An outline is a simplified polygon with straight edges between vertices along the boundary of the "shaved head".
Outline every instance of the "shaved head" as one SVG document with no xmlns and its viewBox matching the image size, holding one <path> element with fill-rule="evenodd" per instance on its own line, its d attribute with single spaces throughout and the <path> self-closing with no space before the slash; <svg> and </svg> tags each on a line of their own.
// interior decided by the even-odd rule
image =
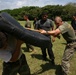
<svg viewBox="0 0 76 75">
<path fill-rule="evenodd" d="M 63 22 L 61 17 L 58 16 L 54 18 L 56 19 L 54 20 L 57 27 L 61 25 L 62 25 Z"/>
<path fill-rule="evenodd" d="M 55 22 L 56 22 L 59 23 L 57 22 L 62 22 L 62 21 L 61 17 L 57 16 L 56 18 L 55 16 Z"/>
</svg>

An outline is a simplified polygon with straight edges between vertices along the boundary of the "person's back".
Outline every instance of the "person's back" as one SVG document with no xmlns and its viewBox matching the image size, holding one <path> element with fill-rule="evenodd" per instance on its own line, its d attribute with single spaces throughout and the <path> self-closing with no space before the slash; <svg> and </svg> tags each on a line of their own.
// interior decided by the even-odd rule
<svg viewBox="0 0 76 75">
<path fill-rule="evenodd" d="M 60 29 L 65 40 L 68 42 L 76 39 L 74 30 L 71 25 L 66 22 L 64 22 L 63 25 L 59 26 L 59 30 Z"/>
</svg>

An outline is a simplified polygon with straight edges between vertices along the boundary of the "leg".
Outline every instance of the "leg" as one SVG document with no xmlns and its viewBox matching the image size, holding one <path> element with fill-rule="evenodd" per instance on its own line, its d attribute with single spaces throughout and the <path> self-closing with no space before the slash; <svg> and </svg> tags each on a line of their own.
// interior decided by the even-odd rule
<svg viewBox="0 0 76 75">
<path fill-rule="evenodd" d="M 35 51 L 33 46 L 29 44 L 29 48 L 32 50 L 29 51 L 33 51 L 30 53 L 33 54 L 37 51 Z"/>
<path fill-rule="evenodd" d="M 70 46 L 67 45 L 64 52 L 62 60 L 62 67 L 63 75 L 68 75 L 69 71 L 70 65 L 69 61 L 74 53 L 74 52 L 76 48 L 74 45 L 68 45 Z M 75 43 L 75 45 L 76 45 L 76 44 Z"/>
<path fill-rule="evenodd" d="M 47 49 L 48 49 L 48 54 L 50 59 L 53 60 L 55 58 L 54 55 L 52 48 L 52 43 L 50 43 Z"/>
<path fill-rule="evenodd" d="M 15 63 L 10 62 L 6 63 L 7 62 L 3 62 L 3 70 L 2 75 L 17 75 L 19 65 L 18 67 L 18 63 L 13 62 Z"/>
<path fill-rule="evenodd" d="M 52 43 L 50 43 L 47 49 L 48 51 L 49 58 L 51 59 L 51 63 L 54 65 L 55 65 L 54 58 L 55 60 L 54 54 L 52 48 Z"/>
<path fill-rule="evenodd" d="M 26 44 L 26 47 L 29 52 L 29 46 L 30 45 Z"/>
<path fill-rule="evenodd" d="M 44 60 L 48 59 L 45 57 L 47 56 L 46 52 L 46 48 L 41 48 L 42 52 L 43 61 Z"/>
<path fill-rule="evenodd" d="M 18 73 L 21 75 L 32 75 L 30 73 L 30 69 L 28 65 L 24 54 L 23 54 L 20 59 L 19 62 L 20 60 L 20 65 Z"/>
</svg>

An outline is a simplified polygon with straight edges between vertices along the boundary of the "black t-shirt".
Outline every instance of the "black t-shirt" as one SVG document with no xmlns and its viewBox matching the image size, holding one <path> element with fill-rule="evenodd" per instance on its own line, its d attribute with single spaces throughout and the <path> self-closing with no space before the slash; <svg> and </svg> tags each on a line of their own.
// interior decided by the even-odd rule
<svg viewBox="0 0 76 75">
<path fill-rule="evenodd" d="M 47 20 L 43 21 L 45 20 L 40 20 L 36 22 L 36 29 L 42 29 L 47 31 L 51 31 L 49 30 L 54 26 L 52 20 L 48 19 Z M 50 37 L 50 35 L 46 34 L 44 35 Z"/>
<path fill-rule="evenodd" d="M 76 30 L 76 20 L 72 20 L 71 24 L 74 30 Z"/>
<path fill-rule="evenodd" d="M 36 29 L 43 29 L 47 31 L 48 31 L 54 26 L 52 20 L 48 19 L 47 20 L 43 21 L 45 20 L 40 20 L 36 22 Z"/>
</svg>

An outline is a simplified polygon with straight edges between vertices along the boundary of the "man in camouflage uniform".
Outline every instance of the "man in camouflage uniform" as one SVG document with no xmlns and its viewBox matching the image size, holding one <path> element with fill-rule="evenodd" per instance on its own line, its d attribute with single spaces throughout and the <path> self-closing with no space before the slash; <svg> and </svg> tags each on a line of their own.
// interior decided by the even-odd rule
<svg viewBox="0 0 76 75">
<path fill-rule="evenodd" d="M 61 67 L 62 65 L 62 71 L 63 75 L 68 75 L 69 71 L 69 67 L 70 67 L 69 61 L 72 56 L 74 53 L 76 49 L 76 39 L 74 30 L 71 25 L 66 22 L 63 22 L 61 18 L 62 17 L 56 17 L 55 20 L 55 24 L 56 24 L 58 28 L 55 30 L 46 32 L 44 29 L 41 33 L 43 34 L 47 34 L 46 33 L 54 36 L 55 37 L 61 33 L 65 40 L 66 40 L 67 44 L 63 55 L 62 62 Z"/>
<path fill-rule="evenodd" d="M 31 23 L 28 17 L 29 16 L 25 14 L 24 17 L 25 21 L 26 19 L 25 28 L 30 29 L 31 27 Z M 29 49 L 32 49 L 30 50 L 34 51 L 34 49 L 32 45 L 26 43 L 27 50 L 30 51 Z"/>
</svg>

